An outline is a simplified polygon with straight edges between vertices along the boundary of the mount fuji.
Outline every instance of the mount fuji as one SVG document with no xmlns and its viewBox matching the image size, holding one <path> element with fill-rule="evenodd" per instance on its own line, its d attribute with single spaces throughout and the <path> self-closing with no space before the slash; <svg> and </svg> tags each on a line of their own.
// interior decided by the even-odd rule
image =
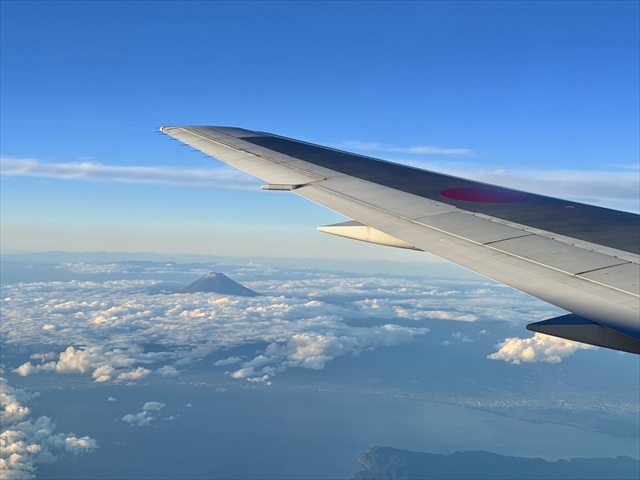
<svg viewBox="0 0 640 480">
<path fill-rule="evenodd" d="M 228 295 L 247 296 L 259 296 L 260 294 L 247 288 L 240 284 L 232 280 L 222 273 L 210 272 L 192 283 L 174 293 L 181 294 L 204 293 L 215 293 Z"/>
</svg>

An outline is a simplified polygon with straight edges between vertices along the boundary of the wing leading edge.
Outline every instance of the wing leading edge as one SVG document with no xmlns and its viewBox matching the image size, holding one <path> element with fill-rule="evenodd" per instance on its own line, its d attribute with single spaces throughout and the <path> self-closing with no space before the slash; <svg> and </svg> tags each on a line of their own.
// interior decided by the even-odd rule
<svg viewBox="0 0 640 480">
<path fill-rule="evenodd" d="M 161 131 L 211 156 L 265 180 L 264 189 L 290 191 L 352 218 L 352 222 L 320 227 L 321 231 L 368 242 L 427 251 L 569 311 L 571 315 L 529 325 L 530 330 L 623 351 L 640 353 L 640 226 L 638 215 L 532 194 L 426 171 L 265 133 L 230 127 L 185 126 L 181 127 L 162 127 Z"/>
</svg>

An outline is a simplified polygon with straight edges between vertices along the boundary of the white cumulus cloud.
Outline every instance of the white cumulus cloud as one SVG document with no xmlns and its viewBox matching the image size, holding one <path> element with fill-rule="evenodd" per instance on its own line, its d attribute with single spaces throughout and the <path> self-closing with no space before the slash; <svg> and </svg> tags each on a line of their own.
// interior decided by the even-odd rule
<svg viewBox="0 0 640 480">
<path fill-rule="evenodd" d="M 148 375 L 150 371 L 142 367 L 130 369 L 137 362 L 149 363 L 162 358 L 164 354 L 146 354 L 137 346 L 131 347 L 127 350 L 119 349 L 108 350 L 101 346 L 80 348 L 69 346 L 58 355 L 53 352 L 31 355 L 31 357 L 42 360 L 58 356 L 58 360 L 40 364 L 35 366 L 28 361 L 12 371 L 22 376 L 26 376 L 43 371 L 49 371 L 64 374 L 83 374 L 91 371 L 95 382 L 100 383 L 108 381 L 117 375 L 116 380 L 137 380 Z M 170 367 L 158 373 L 171 375 Z M 127 368 L 130 370 L 122 372 L 117 369 Z"/>
<path fill-rule="evenodd" d="M 166 406 L 165 404 L 158 402 L 150 401 L 152 402 L 147 402 L 143 405 L 142 410 L 145 411 L 156 411 L 161 409 Z"/>
<path fill-rule="evenodd" d="M 368 328 L 348 328 L 344 335 L 308 333 L 295 334 L 283 341 L 273 342 L 269 344 L 264 353 L 259 355 L 253 359 L 241 364 L 241 368 L 230 374 L 232 378 L 245 379 L 252 381 L 266 381 L 265 375 L 272 375 L 289 367 L 299 367 L 318 370 L 323 369 L 328 362 L 342 355 L 350 355 L 357 356 L 364 350 L 371 349 L 381 346 L 393 346 L 402 343 L 412 341 L 416 335 L 422 335 L 429 331 L 425 328 L 411 328 L 388 324 L 380 327 Z M 255 380 L 262 374 L 265 380 Z"/>
<path fill-rule="evenodd" d="M 115 369 L 109 364 L 105 364 L 95 369 L 91 376 L 95 379 L 95 382 L 99 383 L 104 382 L 110 380 L 112 375 L 115 373 Z"/>
<path fill-rule="evenodd" d="M 135 414 L 126 414 L 120 419 L 124 422 L 129 423 L 131 427 L 135 426 L 137 427 L 148 426 L 155 418 L 146 411 L 142 411 Z"/>
<path fill-rule="evenodd" d="M 539 333 L 535 333 L 533 337 L 527 338 L 508 338 L 499 345 L 499 350 L 486 358 L 494 360 L 501 360 L 515 364 L 520 364 L 521 362 L 534 363 L 541 362 L 558 363 L 578 350 L 583 349 L 593 349 L 593 346 Z"/>
<path fill-rule="evenodd" d="M 120 419 L 122 422 L 129 423 L 131 427 L 139 427 L 148 426 L 158 418 L 159 411 L 167 405 L 159 402 L 151 401 L 145 403 L 142 408 L 142 411 L 134 414 L 126 414 Z"/>
<path fill-rule="evenodd" d="M 29 419 L 30 409 L 22 403 L 33 397 L 22 390 L 14 388 L 2 377 L 0 377 L 0 478 L 8 480 L 35 478 L 38 464 L 49 463 L 55 461 L 59 452 L 68 452 L 76 455 L 92 451 L 98 447 L 96 440 L 89 437 L 77 437 L 72 433 L 55 433 L 55 423 L 48 417 L 42 416 L 35 420 Z"/>
<path fill-rule="evenodd" d="M 148 376 L 152 371 L 143 367 L 139 367 L 135 369 L 128 372 L 124 372 L 119 374 L 115 379 L 122 381 L 129 380 L 133 381 L 142 379 Z"/>
</svg>

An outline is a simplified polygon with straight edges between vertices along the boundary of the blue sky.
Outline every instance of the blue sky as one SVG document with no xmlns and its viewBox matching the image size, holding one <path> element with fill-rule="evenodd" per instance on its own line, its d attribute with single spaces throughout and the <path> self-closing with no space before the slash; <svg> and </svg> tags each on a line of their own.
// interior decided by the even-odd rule
<svg viewBox="0 0 640 480">
<path fill-rule="evenodd" d="M 1 57 L 2 251 L 143 251 L 275 256 L 416 259 L 415 254 L 328 238 L 315 232 L 315 226 L 340 221 L 340 216 L 291 195 L 259 192 L 259 184 L 153 133 L 157 126 L 183 124 L 231 125 L 261 130 L 490 181 L 632 211 L 638 211 L 639 105 L 639 4 L 635 2 L 192 2 L 1 2 Z M 198 177 L 214 178 L 204 187 Z"/>
</svg>

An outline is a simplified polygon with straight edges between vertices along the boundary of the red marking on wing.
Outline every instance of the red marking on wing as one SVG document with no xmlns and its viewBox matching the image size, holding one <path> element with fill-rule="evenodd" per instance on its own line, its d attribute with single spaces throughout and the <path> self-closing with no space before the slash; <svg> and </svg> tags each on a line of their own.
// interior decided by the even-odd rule
<svg viewBox="0 0 640 480">
<path fill-rule="evenodd" d="M 494 203 L 507 203 L 528 201 L 529 197 L 520 193 L 501 190 L 494 190 L 487 188 L 452 188 L 441 191 L 440 193 L 445 197 L 453 199 L 471 202 Z"/>
</svg>

